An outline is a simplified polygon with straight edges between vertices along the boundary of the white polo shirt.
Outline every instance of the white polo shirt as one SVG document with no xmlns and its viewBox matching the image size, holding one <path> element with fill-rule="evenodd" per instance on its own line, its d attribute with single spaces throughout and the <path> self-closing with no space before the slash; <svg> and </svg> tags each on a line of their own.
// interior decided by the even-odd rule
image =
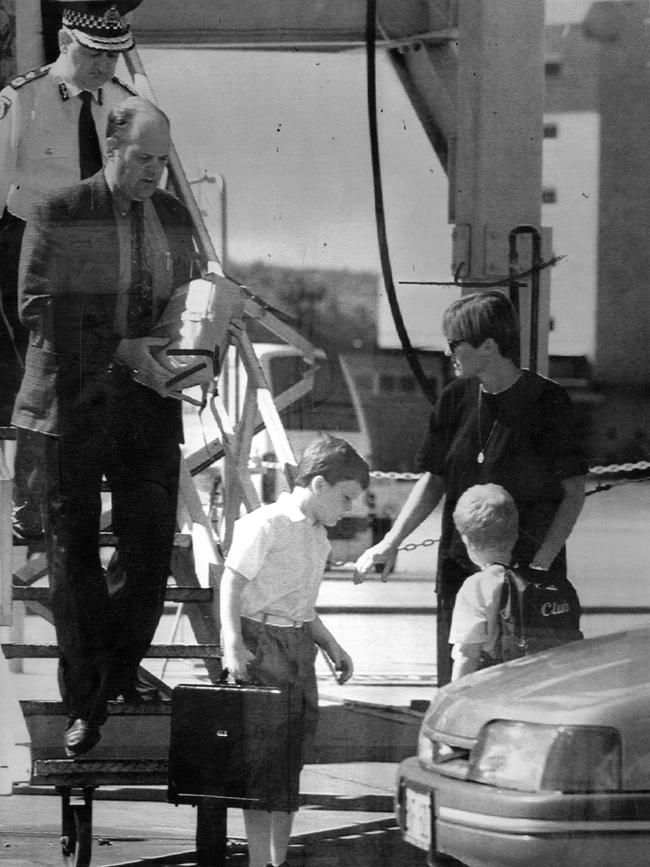
<svg viewBox="0 0 650 867">
<path fill-rule="evenodd" d="M 331 546 L 324 526 L 309 519 L 300 509 L 290 493 L 281 493 L 276 503 L 263 506 L 243 516 L 235 522 L 233 540 L 224 565 L 246 578 L 248 583 L 243 592 L 241 614 L 248 617 L 262 613 L 276 615 L 300 622 L 313 621 L 316 616 L 315 605 Z"/>
<path fill-rule="evenodd" d="M 494 657 L 496 645 L 499 635 L 499 612 L 502 589 L 505 578 L 505 567 L 500 564 L 492 564 L 484 570 L 467 577 L 456 596 L 449 637 L 449 642 L 454 645 L 451 658 L 456 658 L 454 651 L 457 645 L 479 644 L 484 652 Z"/>
</svg>

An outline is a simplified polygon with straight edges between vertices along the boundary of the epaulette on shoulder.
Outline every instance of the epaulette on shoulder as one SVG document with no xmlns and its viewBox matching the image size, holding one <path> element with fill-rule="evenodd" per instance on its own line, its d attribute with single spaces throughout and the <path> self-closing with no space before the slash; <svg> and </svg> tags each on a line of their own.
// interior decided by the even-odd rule
<svg viewBox="0 0 650 867">
<path fill-rule="evenodd" d="M 10 87 L 16 90 L 30 82 L 46 75 L 50 69 L 50 65 L 46 65 L 30 71 L 24 74 L 16 76 L 16 77 L 8 83 Z"/>
<path fill-rule="evenodd" d="M 112 78 L 112 82 L 122 87 L 129 93 L 134 96 L 139 96 L 138 92 L 129 84 L 115 75 Z"/>
</svg>

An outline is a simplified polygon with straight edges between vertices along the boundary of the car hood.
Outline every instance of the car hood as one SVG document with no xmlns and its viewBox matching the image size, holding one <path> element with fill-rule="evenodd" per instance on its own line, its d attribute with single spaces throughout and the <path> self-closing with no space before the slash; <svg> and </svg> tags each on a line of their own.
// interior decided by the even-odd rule
<svg viewBox="0 0 650 867">
<path fill-rule="evenodd" d="M 491 719 L 513 719 L 539 723 L 612 725 L 632 735 L 634 729 L 649 731 L 650 725 L 650 626 L 577 642 L 475 673 L 439 690 L 425 717 L 424 728 L 438 737 L 451 737 L 458 743 L 467 740 L 469 746 L 476 738 L 482 726 Z"/>
</svg>

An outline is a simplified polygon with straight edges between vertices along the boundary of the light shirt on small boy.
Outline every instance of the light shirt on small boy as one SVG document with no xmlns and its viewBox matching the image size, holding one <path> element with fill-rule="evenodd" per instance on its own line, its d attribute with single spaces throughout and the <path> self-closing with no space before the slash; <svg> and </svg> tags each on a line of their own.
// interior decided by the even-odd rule
<svg viewBox="0 0 650 867">
<path fill-rule="evenodd" d="M 488 566 L 484 569 L 467 577 L 457 594 L 453 610 L 449 641 L 453 645 L 452 658 L 458 661 L 463 655 L 478 656 L 481 651 L 494 657 L 499 636 L 499 610 L 506 569 L 503 565 L 495 563 Z"/>
<path fill-rule="evenodd" d="M 242 595 L 241 615 L 247 618 L 264 612 L 299 622 L 313 621 L 316 616 L 315 605 L 331 547 L 325 527 L 313 521 L 305 515 L 289 493 L 281 493 L 277 502 L 258 508 L 235 521 L 232 543 L 224 566 L 248 579 Z"/>
</svg>

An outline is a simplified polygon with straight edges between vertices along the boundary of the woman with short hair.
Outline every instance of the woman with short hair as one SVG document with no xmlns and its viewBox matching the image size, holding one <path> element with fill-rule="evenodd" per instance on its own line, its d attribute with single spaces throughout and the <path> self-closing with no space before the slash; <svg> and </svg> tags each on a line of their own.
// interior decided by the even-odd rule
<svg viewBox="0 0 650 867">
<path fill-rule="evenodd" d="M 567 580 L 565 543 L 582 509 L 585 495 L 585 457 L 577 436 L 571 403 L 564 389 L 552 380 L 519 367 L 519 324 L 516 310 L 503 292 L 491 291 L 467 295 L 453 302 L 443 315 L 443 329 L 456 378 L 446 386 L 431 413 L 428 427 L 416 459 L 423 473 L 390 530 L 381 541 L 363 553 L 357 562 L 356 582 L 376 563 L 384 564 L 384 579 L 393 568 L 400 543 L 418 527 L 445 494 L 436 581 L 437 603 L 438 686 L 449 682 L 451 674 L 449 630 L 455 595 L 466 577 L 476 571 L 453 524 L 453 512 L 459 496 L 474 484 L 496 483 L 504 487 L 514 499 L 520 515 L 520 533 L 513 554 L 515 563 L 549 575 L 553 580 Z"/>
</svg>

